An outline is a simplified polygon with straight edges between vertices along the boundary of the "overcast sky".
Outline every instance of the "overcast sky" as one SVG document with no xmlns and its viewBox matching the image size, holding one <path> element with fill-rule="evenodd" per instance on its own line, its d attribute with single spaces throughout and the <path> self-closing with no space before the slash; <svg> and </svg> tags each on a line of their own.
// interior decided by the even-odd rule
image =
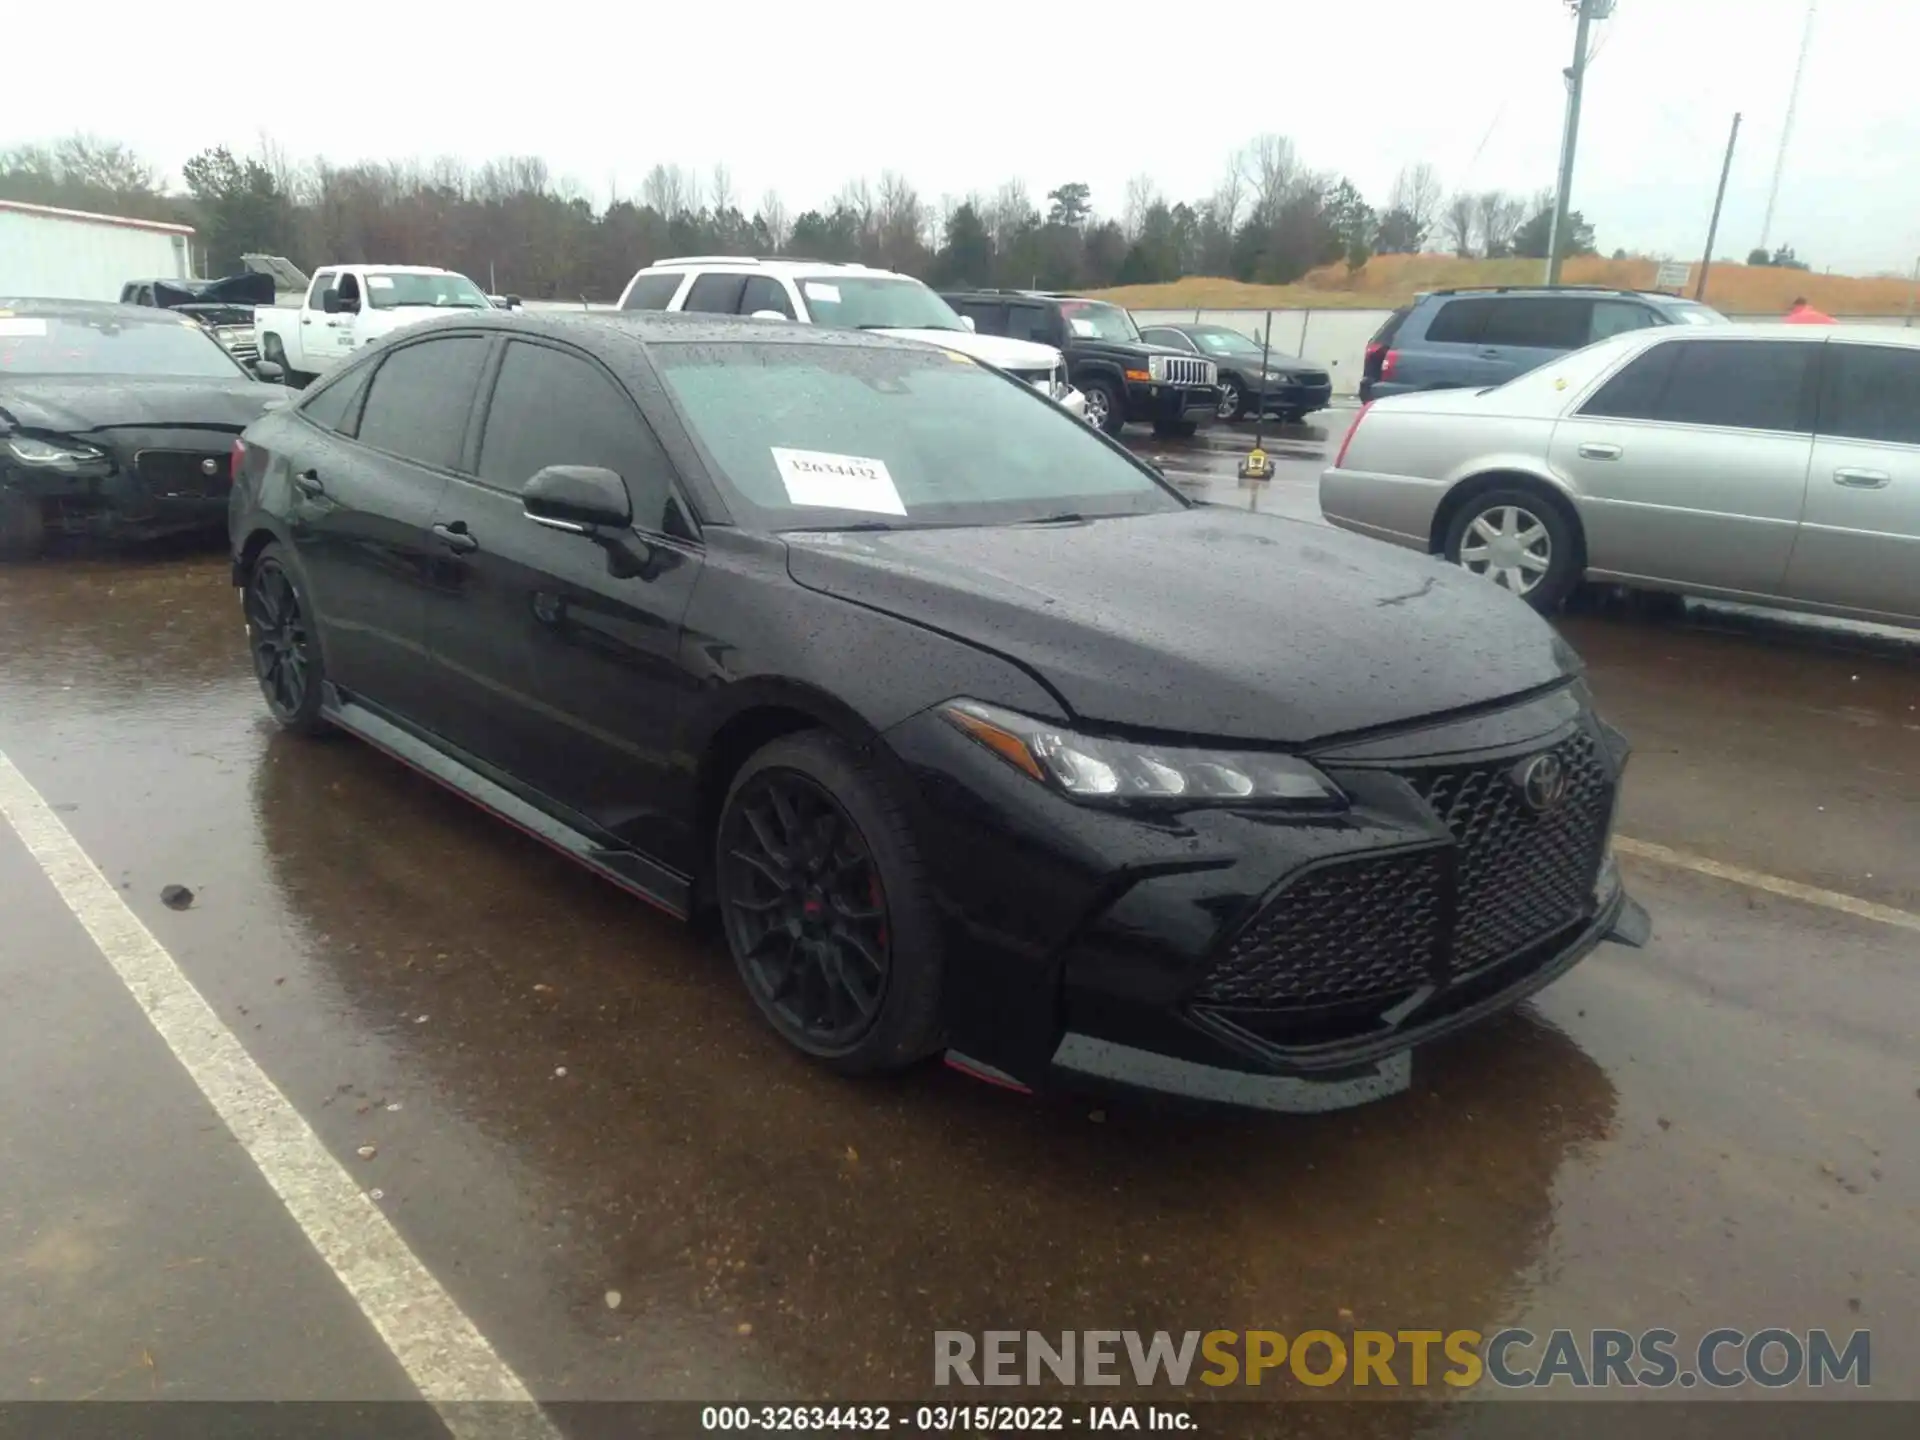
<svg viewBox="0 0 1920 1440">
<path fill-rule="evenodd" d="M 130 142 L 171 175 L 203 145 L 257 151 L 263 131 L 293 154 L 333 160 L 537 153 L 602 206 L 612 191 L 632 195 L 650 164 L 728 165 L 743 203 L 776 186 L 794 212 L 822 202 L 848 178 L 899 169 L 932 201 L 1024 178 L 1035 198 L 1067 179 L 1089 182 L 1097 209 L 1117 215 L 1129 175 L 1146 171 L 1170 198 L 1197 198 L 1212 189 L 1233 147 L 1266 130 L 1291 136 L 1308 166 L 1347 173 L 1379 204 L 1402 163 L 1430 160 L 1448 188 L 1538 190 L 1553 183 L 1574 25 L 1565 0 L 1275 0 L 1239 6 L 988 0 L 810 0 L 806 5 L 659 3 L 629 6 L 562 0 L 481 9 L 392 0 L 333 0 L 316 8 L 247 8 L 153 31 L 151 6 L 14 0 L 0 146 L 45 139 L 77 125 Z M 1805 0 L 1623 0 L 1597 30 L 1573 196 L 1606 249 L 1698 254 L 1732 112 L 1745 113 L 1718 250 L 1741 256 L 1758 242 L 1806 9 Z M 1821 0 L 1772 234 L 1822 270 L 1906 272 L 1920 252 L 1920 112 L 1911 72 L 1920 28 L 1910 0 Z"/>
</svg>

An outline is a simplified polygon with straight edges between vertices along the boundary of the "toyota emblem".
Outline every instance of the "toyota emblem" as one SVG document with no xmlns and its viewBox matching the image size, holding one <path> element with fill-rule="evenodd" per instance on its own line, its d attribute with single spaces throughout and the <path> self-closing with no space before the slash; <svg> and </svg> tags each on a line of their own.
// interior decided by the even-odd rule
<svg viewBox="0 0 1920 1440">
<path fill-rule="evenodd" d="M 1565 764 L 1558 755 L 1550 752 L 1533 756 L 1516 767 L 1513 779 L 1524 803 L 1534 814 L 1545 815 L 1557 809 L 1564 803 L 1570 788 L 1570 778 Z"/>
<path fill-rule="evenodd" d="M 209 457 L 202 459 L 199 467 L 202 473 L 209 476 L 217 474 L 219 466 L 216 459 Z"/>
</svg>

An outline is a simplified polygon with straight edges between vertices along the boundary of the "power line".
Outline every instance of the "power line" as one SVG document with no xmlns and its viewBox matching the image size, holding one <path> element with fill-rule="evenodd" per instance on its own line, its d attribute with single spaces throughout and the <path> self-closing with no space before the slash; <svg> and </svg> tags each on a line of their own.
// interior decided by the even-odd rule
<svg viewBox="0 0 1920 1440">
<path fill-rule="evenodd" d="M 1796 63 L 1778 151 L 1764 216 L 1759 248 L 1765 250 L 1769 244 L 1777 200 L 1797 111 L 1797 106 L 1810 45 L 1818 0 L 1808 0 L 1800 48 Z"/>
</svg>

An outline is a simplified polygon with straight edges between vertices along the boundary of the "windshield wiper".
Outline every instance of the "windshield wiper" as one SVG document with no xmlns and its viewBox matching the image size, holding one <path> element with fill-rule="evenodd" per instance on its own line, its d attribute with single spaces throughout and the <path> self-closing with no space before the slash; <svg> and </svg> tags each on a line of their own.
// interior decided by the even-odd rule
<svg viewBox="0 0 1920 1440">
<path fill-rule="evenodd" d="M 1015 522 L 1024 525 L 1038 525 L 1088 523 L 1089 517 L 1077 512 L 1062 512 Z"/>
</svg>

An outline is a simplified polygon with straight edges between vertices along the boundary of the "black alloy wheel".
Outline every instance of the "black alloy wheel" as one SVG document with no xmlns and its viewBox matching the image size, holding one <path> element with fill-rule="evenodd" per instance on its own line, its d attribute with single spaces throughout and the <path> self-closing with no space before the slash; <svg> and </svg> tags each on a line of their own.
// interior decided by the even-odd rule
<svg viewBox="0 0 1920 1440">
<path fill-rule="evenodd" d="M 300 590 L 275 546 L 268 547 L 251 568 L 244 594 L 244 612 L 255 673 L 272 715 L 286 729 L 315 734 L 327 728 L 320 716 L 323 669 Z"/>
<path fill-rule="evenodd" d="M 848 746 L 821 731 L 776 740 L 748 762 L 734 780 L 718 823 L 715 848 L 716 894 L 727 943 L 751 996 L 776 1030 L 793 1046 L 849 1074 L 901 1067 L 934 1050 L 939 971 L 937 932 L 912 838 L 901 812 L 867 764 Z"/>
<path fill-rule="evenodd" d="M 1249 408 L 1247 400 L 1236 378 L 1222 375 L 1219 386 L 1219 397 L 1216 409 L 1216 418 L 1225 421 L 1237 421 L 1245 416 Z"/>
</svg>

